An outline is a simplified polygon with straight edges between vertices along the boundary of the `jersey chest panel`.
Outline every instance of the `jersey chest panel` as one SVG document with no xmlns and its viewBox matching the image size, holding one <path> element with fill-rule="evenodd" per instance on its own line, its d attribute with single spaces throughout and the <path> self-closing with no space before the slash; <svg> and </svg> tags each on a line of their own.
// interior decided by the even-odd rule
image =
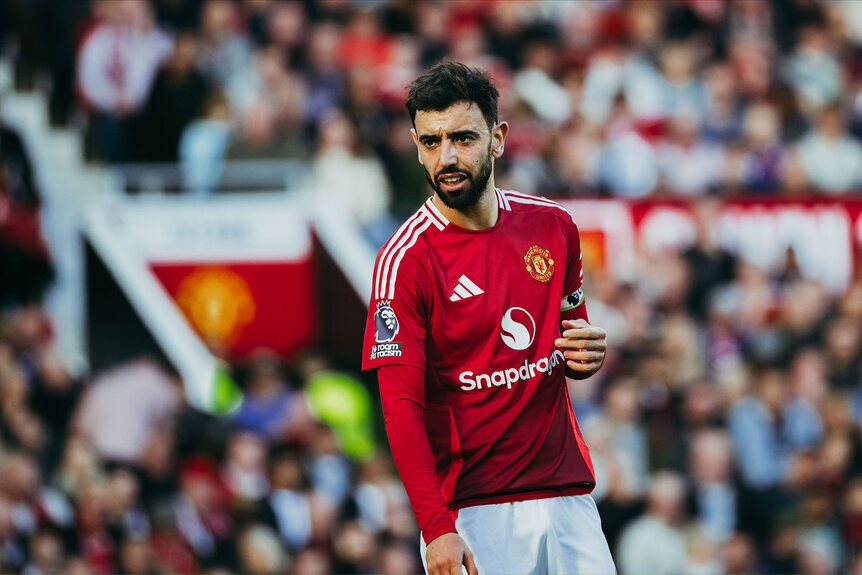
<svg viewBox="0 0 862 575">
<path fill-rule="evenodd" d="M 426 356 L 445 388 L 464 392 L 465 383 L 459 377 L 467 371 L 477 375 L 519 367 L 525 362 L 534 362 L 553 353 L 553 341 L 559 334 L 559 308 L 566 269 L 566 240 L 556 227 L 523 225 L 514 214 L 507 214 L 507 224 L 484 234 L 447 230 L 429 250 L 426 270 L 431 293 L 426 338 Z"/>
</svg>

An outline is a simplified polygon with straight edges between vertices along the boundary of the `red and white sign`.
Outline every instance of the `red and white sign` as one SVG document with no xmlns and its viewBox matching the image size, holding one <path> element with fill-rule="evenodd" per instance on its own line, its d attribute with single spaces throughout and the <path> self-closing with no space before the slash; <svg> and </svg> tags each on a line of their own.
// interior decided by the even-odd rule
<svg viewBox="0 0 862 575">
<path fill-rule="evenodd" d="M 643 250 L 653 254 L 682 249 L 692 244 L 703 233 L 729 251 L 766 270 L 778 270 L 784 264 L 788 248 L 793 248 L 801 272 L 807 277 L 821 281 L 830 292 L 839 293 L 847 287 L 854 274 L 856 248 L 862 245 L 862 201 L 833 199 L 787 200 L 770 200 L 742 198 L 724 201 L 698 200 L 568 200 L 562 202 L 573 215 L 579 227 L 586 264 L 598 266 L 623 279 L 633 277 L 636 255 Z"/>
<path fill-rule="evenodd" d="M 147 266 L 180 310 L 190 325 L 215 355 L 231 360 L 241 359 L 258 349 L 270 350 L 282 355 L 291 355 L 306 347 L 317 334 L 317 290 L 310 225 L 299 205 L 284 198 L 222 198 L 217 203 L 191 200 L 129 202 L 110 208 L 111 227 Z"/>
</svg>

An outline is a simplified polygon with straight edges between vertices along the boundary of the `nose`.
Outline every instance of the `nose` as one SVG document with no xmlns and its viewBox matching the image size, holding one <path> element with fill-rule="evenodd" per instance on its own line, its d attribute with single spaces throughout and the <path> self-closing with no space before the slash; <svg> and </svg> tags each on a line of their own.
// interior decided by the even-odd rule
<svg viewBox="0 0 862 575">
<path fill-rule="evenodd" d="M 444 139 L 441 143 L 441 153 L 440 160 L 442 165 L 445 166 L 455 165 L 457 161 L 456 147 L 448 139 Z"/>
</svg>

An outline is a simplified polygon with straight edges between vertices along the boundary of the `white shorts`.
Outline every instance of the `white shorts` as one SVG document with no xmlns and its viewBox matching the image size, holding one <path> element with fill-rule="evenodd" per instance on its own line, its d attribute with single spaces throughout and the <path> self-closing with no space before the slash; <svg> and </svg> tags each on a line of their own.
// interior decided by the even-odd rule
<svg viewBox="0 0 862 575">
<path fill-rule="evenodd" d="M 459 534 L 473 553 L 480 575 L 615 575 L 615 567 L 601 524 L 596 504 L 590 495 L 576 495 L 505 503 L 474 506 L 460 509 L 455 523 Z M 422 562 L 427 574 L 426 545 L 420 535 Z"/>
</svg>

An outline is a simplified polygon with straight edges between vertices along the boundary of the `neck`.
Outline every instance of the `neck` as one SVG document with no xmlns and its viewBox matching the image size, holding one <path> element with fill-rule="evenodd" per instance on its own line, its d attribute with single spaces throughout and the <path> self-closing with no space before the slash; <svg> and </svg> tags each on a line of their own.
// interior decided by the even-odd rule
<svg viewBox="0 0 862 575">
<path fill-rule="evenodd" d="M 494 180 L 492 174 L 477 204 L 462 210 L 450 208 L 444 204 L 435 193 L 432 202 L 448 220 L 458 226 L 473 230 L 480 230 L 492 227 L 496 224 L 499 213 L 496 196 L 494 192 Z"/>
</svg>

